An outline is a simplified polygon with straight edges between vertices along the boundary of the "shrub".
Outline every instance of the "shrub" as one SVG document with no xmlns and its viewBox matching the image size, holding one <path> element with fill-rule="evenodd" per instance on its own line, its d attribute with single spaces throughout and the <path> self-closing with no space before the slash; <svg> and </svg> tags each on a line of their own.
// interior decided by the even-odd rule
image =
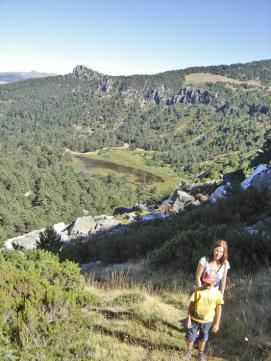
<svg viewBox="0 0 271 361">
<path fill-rule="evenodd" d="M 126 294 L 123 294 L 114 298 L 113 303 L 115 305 L 122 305 L 126 304 L 140 303 L 144 301 L 144 297 L 142 294 L 136 293 L 130 293 Z"/>
<path fill-rule="evenodd" d="M 229 246 L 229 259 L 232 267 L 236 269 L 250 272 L 257 269 L 261 266 L 270 264 L 271 260 L 271 243 L 268 238 L 261 235 L 254 235 L 237 231 L 226 225 L 219 225 L 210 227 L 203 226 L 196 230 L 191 230 L 180 232 L 174 237 L 168 241 L 160 248 L 155 250 L 149 254 L 149 261 L 151 266 L 155 268 L 163 267 L 167 267 L 175 269 L 181 269 L 189 271 L 194 271 L 198 261 L 203 255 L 208 255 L 214 241 L 218 239 L 227 239 Z"/>
</svg>

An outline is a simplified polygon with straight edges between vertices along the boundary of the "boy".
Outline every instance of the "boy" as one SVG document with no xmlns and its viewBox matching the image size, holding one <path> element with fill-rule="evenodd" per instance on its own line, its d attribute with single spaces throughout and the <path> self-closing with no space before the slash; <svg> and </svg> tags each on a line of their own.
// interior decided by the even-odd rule
<svg viewBox="0 0 271 361">
<path fill-rule="evenodd" d="M 224 304 L 222 295 L 220 291 L 214 287 L 216 280 L 215 272 L 205 274 L 202 279 L 204 285 L 196 289 L 192 294 L 190 299 L 190 303 L 188 311 L 187 331 L 188 349 L 185 359 L 189 360 L 192 356 L 192 351 L 194 342 L 198 336 L 199 340 L 198 353 L 198 357 L 200 361 L 206 361 L 206 357 L 204 353 L 204 349 L 207 341 L 210 328 L 213 324 L 212 331 L 214 332 L 218 332 L 221 316 L 221 305 Z"/>
</svg>

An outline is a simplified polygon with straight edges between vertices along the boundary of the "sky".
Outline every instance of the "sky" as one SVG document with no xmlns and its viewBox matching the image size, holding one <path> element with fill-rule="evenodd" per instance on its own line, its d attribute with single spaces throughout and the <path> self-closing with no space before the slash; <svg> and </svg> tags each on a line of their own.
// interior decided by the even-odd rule
<svg viewBox="0 0 271 361">
<path fill-rule="evenodd" d="M 201 66 L 242 63 L 271 58 L 271 0 L 129 0 L 0 0 L 0 72 L 29 71 L 33 70 L 61 74 L 70 73 L 76 65 L 84 65 L 99 72 L 111 75 L 152 74 L 175 69 L 182 69 L 193 66 Z"/>
</svg>

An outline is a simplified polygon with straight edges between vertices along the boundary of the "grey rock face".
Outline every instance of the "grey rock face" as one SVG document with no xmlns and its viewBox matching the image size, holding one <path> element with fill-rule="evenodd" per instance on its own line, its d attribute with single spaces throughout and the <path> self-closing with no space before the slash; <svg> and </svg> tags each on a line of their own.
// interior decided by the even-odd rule
<svg viewBox="0 0 271 361">
<path fill-rule="evenodd" d="M 241 184 L 241 185 L 243 189 L 247 189 L 251 184 L 252 181 L 257 174 L 259 174 L 264 171 L 268 170 L 268 169 L 265 165 L 261 164 L 260 164 L 253 173 L 246 178 Z"/>
<path fill-rule="evenodd" d="M 251 181 L 250 185 L 258 190 L 265 188 L 270 192 L 271 190 L 271 170 L 269 169 L 267 169 L 257 174 Z"/>
<path fill-rule="evenodd" d="M 218 200 L 226 196 L 228 192 L 226 191 L 231 187 L 230 183 L 225 184 L 227 185 L 221 185 L 210 195 L 209 200 L 211 203 L 215 203 Z"/>
<path fill-rule="evenodd" d="M 92 233 L 96 233 L 95 229 L 96 225 L 96 223 L 93 217 L 91 216 L 84 216 L 79 218 L 78 218 L 67 228 L 69 237 L 70 236 L 87 236 Z"/>
<path fill-rule="evenodd" d="M 154 101 L 157 105 L 162 104 L 160 103 L 164 102 L 163 94 L 163 90 L 161 91 L 155 89 L 147 92 L 144 97 L 144 100 L 150 101 Z"/>
<path fill-rule="evenodd" d="M 172 206 L 173 211 L 177 213 L 180 212 L 184 211 L 184 210 L 188 205 L 192 204 L 195 200 L 195 198 L 187 193 L 180 190 L 176 190 L 173 195 L 170 202 Z"/>
<path fill-rule="evenodd" d="M 29 250 L 37 248 L 37 244 L 40 239 L 40 233 L 45 231 L 44 227 L 43 229 L 33 231 L 24 235 L 16 237 L 11 238 L 5 241 L 4 246 L 8 249 L 20 249 Z"/>
<path fill-rule="evenodd" d="M 82 65 L 77 65 L 73 70 L 73 76 L 74 76 L 81 79 L 86 79 L 90 80 L 93 79 L 100 80 L 103 78 L 103 74 L 100 73 L 86 67 Z"/>
<path fill-rule="evenodd" d="M 195 197 L 198 194 L 205 194 L 209 195 L 214 192 L 217 187 L 217 185 L 216 181 L 213 181 L 205 184 L 204 183 L 192 184 L 191 185 L 185 182 L 182 182 L 180 185 L 180 189 L 190 194 Z"/>
<path fill-rule="evenodd" d="M 104 219 L 97 222 L 95 227 L 95 231 L 98 232 L 107 232 L 112 229 L 122 224 L 121 223 L 121 222 L 117 220 L 112 218 L 113 219 Z"/>
<path fill-rule="evenodd" d="M 98 87 L 98 91 L 102 92 L 106 94 L 108 94 L 112 89 L 113 85 L 113 81 L 111 79 L 107 78 L 105 79 L 100 83 Z"/>
<path fill-rule="evenodd" d="M 175 95 L 170 99 L 168 99 L 167 104 L 169 105 L 177 103 L 188 103 L 195 104 L 201 102 L 199 103 L 208 104 L 214 104 L 216 99 L 218 95 L 207 90 L 198 88 L 190 87 L 184 87 L 179 93 Z"/>
</svg>

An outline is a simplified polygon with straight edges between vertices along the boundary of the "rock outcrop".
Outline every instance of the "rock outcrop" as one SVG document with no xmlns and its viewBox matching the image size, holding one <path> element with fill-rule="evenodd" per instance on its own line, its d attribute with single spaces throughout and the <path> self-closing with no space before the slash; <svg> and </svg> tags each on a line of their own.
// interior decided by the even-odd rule
<svg viewBox="0 0 271 361">
<path fill-rule="evenodd" d="M 173 211 L 177 213 L 184 211 L 184 210 L 188 205 L 192 204 L 195 200 L 195 198 L 187 193 L 180 190 L 176 190 L 171 198 L 171 199 L 170 203 Z"/>
<path fill-rule="evenodd" d="M 4 242 L 4 246 L 8 249 L 20 249 L 29 250 L 33 249 L 37 247 L 37 244 L 40 239 L 40 233 L 44 231 L 45 229 L 43 228 L 39 230 L 35 230 L 31 232 L 21 236 L 15 237 L 9 239 Z"/>
</svg>

